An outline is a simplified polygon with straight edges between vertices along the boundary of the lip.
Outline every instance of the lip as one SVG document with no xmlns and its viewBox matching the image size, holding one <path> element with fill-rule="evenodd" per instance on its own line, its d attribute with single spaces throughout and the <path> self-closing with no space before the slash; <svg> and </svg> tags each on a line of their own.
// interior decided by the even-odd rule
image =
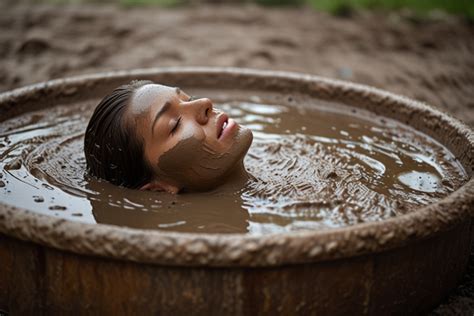
<svg viewBox="0 0 474 316">
<path fill-rule="evenodd" d="M 231 134 L 237 126 L 238 125 L 234 120 L 230 118 L 224 113 L 223 113 L 218 116 L 217 121 L 216 127 L 217 131 L 217 137 L 218 141 L 222 141 L 227 138 L 227 136 Z M 228 123 L 227 124 L 224 130 L 222 130 L 224 123 Z"/>
<path fill-rule="evenodd" d="M 229 118 L 228 117 L 224 112 L 217 117 L 216 132 L 216 138 L 219 139 L 222 137 L 223 133 L 222 128 L 224 124 L 224 123 L 228 122 Z"/>
</svg>

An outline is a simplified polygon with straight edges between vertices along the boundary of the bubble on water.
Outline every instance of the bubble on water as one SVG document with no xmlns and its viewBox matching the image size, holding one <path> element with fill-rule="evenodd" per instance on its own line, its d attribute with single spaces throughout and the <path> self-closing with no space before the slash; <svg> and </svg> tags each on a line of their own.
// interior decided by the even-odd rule
<svg viewBox="0 0 474 316">
<path fill-rule="evenodd" d="M 50 206 L 49 209 L 55 211 L 64 211 L 68 208 L 67 207 L 59 205 L 52 205 L 54 206 Z"/>
<path fill-rule="evenodd" d="M 426 172 L 413 171 L 409 172 L 403 173 L 398 176 L 399 181 L 411 189 L 423 192 L 435 192 L 439 190 L 440 184 L 440 178 L 434 174 Z"/>
<path fill-rule="evenodd" d="M 41 196 L 33 196 L 33 198 L 34 202 L 35 202 L 39 203 L 44 202 L 44 198 Z"/>
</svg>

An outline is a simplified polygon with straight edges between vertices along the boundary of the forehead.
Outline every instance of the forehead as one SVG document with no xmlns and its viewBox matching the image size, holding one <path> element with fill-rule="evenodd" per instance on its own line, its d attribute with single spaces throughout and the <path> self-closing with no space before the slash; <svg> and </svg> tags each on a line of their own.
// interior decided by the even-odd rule
<svg viewBox="0 0 474 316">
<path fill-rule="evenodd" d="M 156 84 L 148 84 L 138 88 L 134 93 L 130 105 L 131 110 L 133 114 L 142 114 L 146 113 L 154 106 L 162 106 L 166 102 L 176 95 L 179 89 L 172 87 Z"/>
</svg>

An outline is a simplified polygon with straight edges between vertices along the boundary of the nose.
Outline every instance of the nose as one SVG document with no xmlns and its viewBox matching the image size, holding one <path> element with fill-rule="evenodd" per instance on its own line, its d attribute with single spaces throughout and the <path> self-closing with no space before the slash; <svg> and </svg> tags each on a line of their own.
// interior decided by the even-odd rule
<svg viewBox="0 0 474 316">
<path fill-rule="evenodd" d="M 193 110 L 196 120 L 199 124 L 205 125 L 209 121 L 209 117 L 210 117 L 213 110 L 213 106 L 212 101 L 208 98 L 201 98 L 190 102 L 190 106 Z"/>
</svg>

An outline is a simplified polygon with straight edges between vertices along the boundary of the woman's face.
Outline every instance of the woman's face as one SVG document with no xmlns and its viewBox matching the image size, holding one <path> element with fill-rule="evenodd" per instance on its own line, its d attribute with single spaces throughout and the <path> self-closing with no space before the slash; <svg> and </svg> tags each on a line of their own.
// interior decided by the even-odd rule
<svg viewBox="0 0 474 316">
<path fill-rule="evenodd" d="M 133 96 L 126 116 L 135 123 L 138 136 L 142 138 L 144 143 L 144 154 L 145 158 L 154 171 L 153 180 L 142 189 L 162 190 L 176 192 L 182 189 L 195 190 L 204 190 L 209 189 L 221 183 L 225 177 L 235 168 L 240 165 L 252 141 L 252 134 L 250 130 L 238 124 L 224 113 L 213 108 L 212 100 L 205 98 L 192 98 L 180 89 L 156 84 L 148 84 L 136 90 Z"/>
</svg>

